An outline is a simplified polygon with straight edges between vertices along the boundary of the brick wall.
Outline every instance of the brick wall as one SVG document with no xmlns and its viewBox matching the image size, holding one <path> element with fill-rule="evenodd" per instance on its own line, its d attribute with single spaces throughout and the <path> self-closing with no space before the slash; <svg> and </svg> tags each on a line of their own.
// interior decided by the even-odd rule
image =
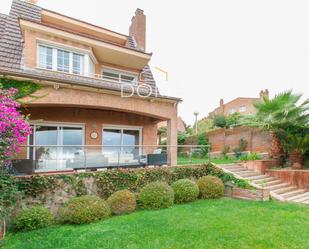
<svg viewBox="0 0 309 249">
<path fill-rule="evenodd" d="M 239 145 L 239 140 L 243 138 L 248 141 L 247 151 L 262 153 L 264 152 L 268 152 L 271 142 L 271 138 L 269 134 L 265 132 L 251 128 L 245 127 L 238 127 L 231 129 L 224 129 L 224 128 L 208 132 L 209 141 L 212 147 L 210 152 L 221 152 L 226 144 L 228 146 L 232 149 L 231 150 Z"/>
</svg>

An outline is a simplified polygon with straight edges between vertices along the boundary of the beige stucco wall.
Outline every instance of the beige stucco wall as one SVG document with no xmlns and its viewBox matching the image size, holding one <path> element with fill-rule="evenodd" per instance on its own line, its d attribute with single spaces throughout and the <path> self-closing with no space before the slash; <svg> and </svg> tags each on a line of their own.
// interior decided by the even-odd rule
<svg viewBox="0 0 309 249">
<path fill-rule="evenodd" d="M 115 94 L 99 92 L 98 90 L 90 89 L 81 89 L 74 87 L 67 86 L 61 87 L 57 90 L 50 86 L 46 86 L 34 94 L 39 98 L 28 98 L 23 100 L 28 102 L 27 109 L 31 116 L 31 120 L 41 119 L 45 121 L 85 123 L 85 130 L 86 144 L 102 145 L 102 126 L 105 124 L 141 126 L 143 126 L 143 144 L 154 145 L 157 143 L 157 122 L 164 120 L 168 121 L 167 131 L 168 135 L 168 145 L 177 145 L 177 104 L 157 99 L 149 100 L 149 99 L 137 97 L 125 98 Z M 177 156 L 177 148 L 173 146 L 170 150 L 169 157 L 171 164 L 176 164 Z M 95 130 L 99 135 L 97 140 L 91 140 L 90 133 Z"/>
<path fill-rule="evenodd" d="M 31 107 L 24 110 L 24 114 L 30 114 L 30 119 L 32 123 L 51 122 L 79 124 L 84 125 L 85 130 L 85 145 L 95 145 L 102 146 L 102 132 L 103 126 L 110 125 L 142 127 L 142 145 L 156 145 L 156 137 L 157 127 L 156 129 L 157 120 L 152 118 L 129 113 L 102 110 L 97 110 L 80 108 L 68 107 Z M 93 139 L 89 136 L 93 132 L 98 133 L 98 138 Z"/>
<path fill-rule="evenodd" d="M 52 42 L 64 45 L 69 47 L 68 48 L 72 47 L 85 50 L 92 51 L 91 47 L 85 45 L 70 41 L 51 35 L 44 34 L 34 31 L 28 30 L 23 31 L 24 43 L 24 63 L 26 67 L 31 68 L 37 68 L 37 47 L 38 41 Z M 99 61 L 95 66 L 95 74 L 100 75 L 103 68 L 111 68 L 126 71 L 134 74 L 138 74 L 142 71 L 127 67 L 116 65 L 102 61 Z"/>
</svg>

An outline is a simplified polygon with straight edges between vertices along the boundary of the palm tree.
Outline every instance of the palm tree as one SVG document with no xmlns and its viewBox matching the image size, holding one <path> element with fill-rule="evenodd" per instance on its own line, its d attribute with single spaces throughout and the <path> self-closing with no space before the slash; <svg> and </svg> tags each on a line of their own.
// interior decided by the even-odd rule
<svg viewBox="0 0 309 249">
<path fill-rule="evenodd" d="M 270 157 L 277 158 L 282 154 L 283 150 L 278 134 L 281 132 L 288 133 L 292 133 L 300 127 L 304 127 L 308 126 L 309 121 L 308 120 L 309 116 L 308 112 L 309 108 L 309 100 L 306 100 L 303 104 L 297 105 L 302 95 L 298 94 L 293 94 L 292 91 L 287 91 L 276 95 L 273 99 L 270 99 L 266 96 L 263 97 L 262 101 L 256 103 L 254 107 L 258 110 L 256 114 L 244 118 L 242 122 L 243 125 L 251 126 L 263 129 L 270 132 L 272 139 L 270 150 Z"/>
</svg>

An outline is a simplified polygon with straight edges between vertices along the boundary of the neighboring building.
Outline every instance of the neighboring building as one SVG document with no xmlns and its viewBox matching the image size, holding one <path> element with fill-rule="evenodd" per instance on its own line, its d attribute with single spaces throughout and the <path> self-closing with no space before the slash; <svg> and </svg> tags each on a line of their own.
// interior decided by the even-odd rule
<svg viewBox="0 0 309 249">
<path fill-rule="evenodd" d="M 186 131 L 186 127 L 184 122 L 181 117 L 178 117 L 177 122 L 177 131 L 182 133 Z M 163 121 L 157 124 L 159 125 L 157 126 L 158 130 L 163 127 L 167 127 L 167 121 Z"/>
<path fill-rule="evenodd" d="M 133 165 L 138 163 L 140 156 L 153 151 L 153 147 L 142 145 L 157 145 L 157 123 L 167 121 L 168 145 L 177 145 L 177 107 L 180 99 L 160 95 L 148 64 L 152 54 L 146 52 L 146 17 L 142 10 L 137 9 L 131 23 L 128 36 L 92 24 L 60 14 L 20 0 L 13 0 L 9 15 L 0 15 L 0 76 L 36 82 L 43 86 L 36 94 L 39 98 L 27 98 L 23 101 L 30 101 L 24 110 L 24 114 L 30 114 L 30 121 L 33 126 L 33 132 L 28 141 L 29 147 L 24 152 L 24 159 L 35 160 L 36 171 L 46 171 L 67 170 L 84 165 L 95 168 L 104 164 L 113 165 Z M 177 162 L 177 147 L 169 147 L 168 152 L 170 165 Z M 134 92 L 131 97 L 124 97 L 120 94 L 131 95 L 133 88 Z M 138 93 L 149 96 L 143 98 Z"/>
<path fill-rule="evenodd" d="M 158 131 L 158 144 L 161 144 L 162 142 L 165 138 L 165 134 L 162 134 L 162 131 L 160 129 L 164 127 L 167 128 L 167 121 L 163 121 L 159 123 L 158 123 L 157 127 Z M 186 127 L 184 122 L 181 117 L 178 117 L 177 122 L 177 131 L 178 133 L 182 133 L 186 131 Z"/>
<path fill-rule="evenodd" d="M 227 102 L 229 103 L 224 103 L 223 99 L 221 99 L 219 103 L 220 105 L 213 111 L 209 113 L 209 117 L 210 116 L 222 115 L 227 116 L 236 112 L 237 112 L 244 115 L 252 114 L 256 113 L 256 108 L 255 110 L 254 104 L 259 101 L 265 96 L 269 97 L 269 92 L 267 88 L 266 90 L 264 90 L 260 91 L 259 98 L 254 98 L 240 97 L 234 99 L 234 100 Z"/>
</svg>

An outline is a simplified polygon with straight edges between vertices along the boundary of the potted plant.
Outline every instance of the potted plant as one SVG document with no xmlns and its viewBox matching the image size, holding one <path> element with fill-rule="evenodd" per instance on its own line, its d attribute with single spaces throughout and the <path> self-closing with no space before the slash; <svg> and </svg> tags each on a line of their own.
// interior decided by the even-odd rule
<svg viewBox="0 0 309 249">
<path fill-rule="evenodd" d="M 293 169 L 300 169 L 303 167 L 304 157 L 305 153 L 309 151 L 309 134 L 302 135 L 300 134 L 292 135 L 294 134 L 289 134 L 286 139 L 284 145 L 286 149 L 289 154 L 289 158 Z"/>
</svg>

